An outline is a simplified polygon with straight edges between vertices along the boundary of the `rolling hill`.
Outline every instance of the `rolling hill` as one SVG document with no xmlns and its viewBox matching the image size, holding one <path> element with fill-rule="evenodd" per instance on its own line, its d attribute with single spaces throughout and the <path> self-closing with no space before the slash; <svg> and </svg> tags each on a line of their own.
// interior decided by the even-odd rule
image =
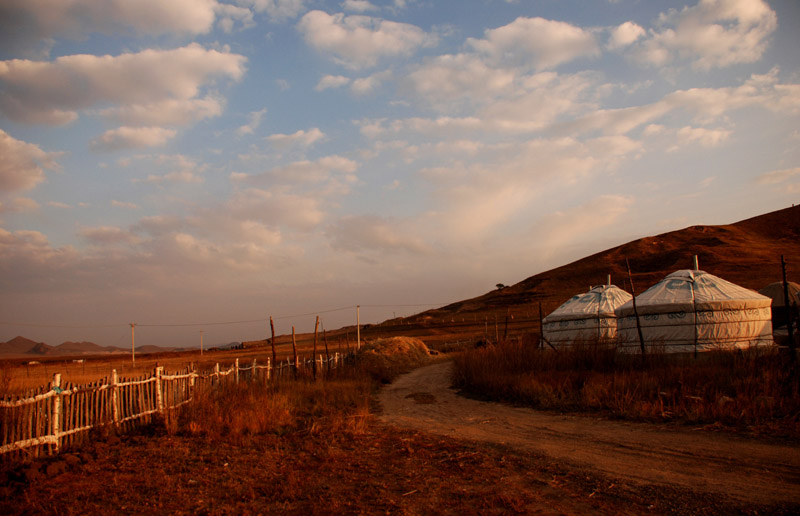
<svg viewBox="0 0 800 516">
<path fill-rule="evenodd" d="M 756 290 L 781 279 L 781 255 L 786 256 L 788 280 L 800 281 L 800 206 L 794 206 L 728 225 L 714 226 L 694 226 L 632 241 L 528 278 L 514 285 L 419 314 L 409 319 L 430 317 L 443 318 L 462 316 L 477 316 L 509 310 L 515 312 L 536 310 L 540 301 L 546 314 L 577 293 L 585 291 L 592 285 L 604 283 L 609 273 L 614 284 L 631 291 L 625 259 L 630 263 L 635 292 L 642 292 L 675 270 L 692 268 L 694 255 L 698 256 L 701 269 L 748 288 Z"/>
</svg>

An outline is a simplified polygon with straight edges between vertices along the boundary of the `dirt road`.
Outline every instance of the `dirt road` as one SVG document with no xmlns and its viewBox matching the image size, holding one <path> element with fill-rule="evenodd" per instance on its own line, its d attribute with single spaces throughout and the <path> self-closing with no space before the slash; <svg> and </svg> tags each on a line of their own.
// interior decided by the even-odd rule
<svg viewBox="0 0 800 516">
<path fill-rule="evenodd" d="M 800 502 L 800 445 L 769 442 L 697 430 L 678 430 L 649 424 L 612 421 L 583 416 L 561 415 L 460 397 L 450 386 L 450 361 L 421 368 L 401 377 L 382 391 L 380 398 L 383 410 L 382 420 L 391 424 L 464 439 L 504 444 L 523 451 L 536 453 L 617 479 L 643 484 L 663 485 L 725 495 L 751 503 Z"/>
</svg>

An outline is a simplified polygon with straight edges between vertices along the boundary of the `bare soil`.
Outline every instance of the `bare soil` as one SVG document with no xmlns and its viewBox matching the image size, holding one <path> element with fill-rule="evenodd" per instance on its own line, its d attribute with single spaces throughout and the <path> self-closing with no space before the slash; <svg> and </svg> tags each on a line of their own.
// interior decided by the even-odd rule
<svg viewBox="0 0 800 516">
<path fill-rule="evenodd" d="M 530 409 L 466 398 L 451 388 L 451 362 L 443 362 L 418 369 L 400 378 L 381 392 L 380 401 L 383 411 L 381 418 L 385 423 L 440 435 L 481 442 L 501 444 L 521 452 L 537 454 L 557 461 L 574 471 L 585 471 L 620 484 L 674 488 L 696 494 L 718 495 L 747 504 L 788 504 L 800 512 L 800 442 L 769 440 L 697 429 L 667 427 L 646 423 L 617 421 L 582 415 L 544 413 Z"/>
</svg>

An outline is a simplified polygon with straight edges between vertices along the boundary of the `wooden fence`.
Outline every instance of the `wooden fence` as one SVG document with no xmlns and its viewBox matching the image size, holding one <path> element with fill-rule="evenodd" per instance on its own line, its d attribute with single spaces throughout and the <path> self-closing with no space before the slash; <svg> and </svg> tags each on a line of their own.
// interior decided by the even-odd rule
<svg viewBox="0 0 800 516">
<path fill-rule="evenodd" d="M 0 457 L 11 458 L 18 455 L 33 456 L 58 453 L 62 449 L 86 440 L 90 430 L 110 425 L 121 432 L 150 421 L 153 415 L 177 408 L 192 401 L 196 387 L 201 383 L 216 385 L 223 381 L 266 381 L 289 374 L 294 378 L 299 368 L 315 371 L 340 367 L 349 356 L 336 353 L 327 358 L 320 355 L 317 360 L 299 359 L 297 365 L 288 359 L 273 366 L 268 358 L 266 365 L 259 365 L 255 358 L 248 366 L 241 366 L 238 359 L 229 367 L 223 370 L 217 362 L 213 370 L 201 373 L 188 369 L 172 374 L 166 374 L 162 367 L 157 367 L 153 373 L 144 377 L 123 379 L 113 370 L 111 376 L 92 384 L 78 385 L 62 382 L 61 374 L 55 374 L 49 386 L 30 391 L 23 396 L 4 397 L 0 402 Z"/>
</svg>

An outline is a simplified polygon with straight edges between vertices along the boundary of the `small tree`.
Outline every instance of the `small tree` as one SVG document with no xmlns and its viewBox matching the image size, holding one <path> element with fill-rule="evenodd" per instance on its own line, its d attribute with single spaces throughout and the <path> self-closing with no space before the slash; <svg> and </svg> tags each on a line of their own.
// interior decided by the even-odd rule
<svg viewBox="0 0 800 516">
<path fill-rule="evenodd" d="M 503 284 L 501 283 L 497 283 L 496 286 L 498 290 L 502 290 L 503 289 L 507 287 Z"/>
</svg>

